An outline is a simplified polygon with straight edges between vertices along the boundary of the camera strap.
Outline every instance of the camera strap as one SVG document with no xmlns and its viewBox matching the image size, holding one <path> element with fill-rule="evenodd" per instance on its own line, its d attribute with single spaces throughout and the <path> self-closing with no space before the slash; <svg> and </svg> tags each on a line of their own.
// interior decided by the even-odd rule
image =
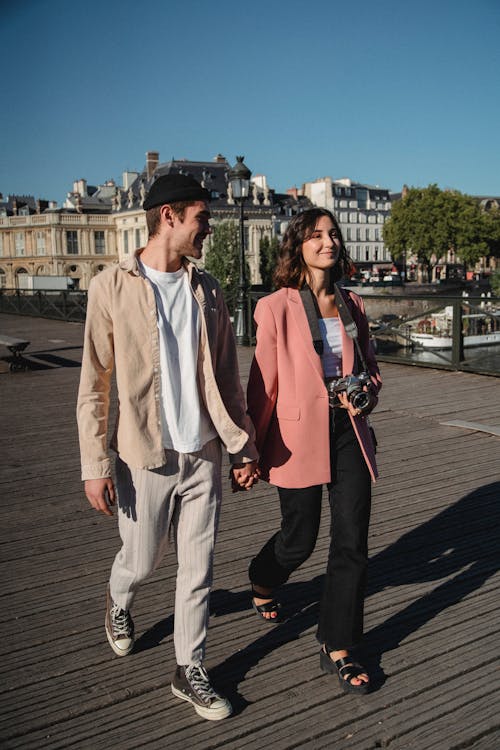
<svg viewBox="0 0 500 750">
<path fill-rule="evenodd" d="M 309 285 L 305 284 L 299 291 L 306 314 L 310 329 L 314 347 L 320 357 L 323 353 L 323 342 L 319 327 L 318 319 L 320 315 L 316 298 Z M 358 335 L 358 329 L 343 296 L 339 286 L 334 283 L 335 302 L 344 328 L 348 337 L 353 340 L 363 369 L 366 373 L 367 369 L 365 360 L 359 344 Z"/>
<path fill-rule="evenodd" d="M 316 298 L 310 287 L 306 283 L 299 291 L 307 318 L 312 338 L 314 348 L 319 356 L 323 355 L 324 346 L 322 337 L 320 331 L 318 320 L 320 316 Z"/>
<path fill-rule="evenodd" d="M 358 356 L 359 356 L 363 371 L 367 373 L 368 369 L 359 343 L 358 334 L 358 327 L 354 320 L 338 285 L 334 283 L 335 302 L 346 333 L 354 342 Z"/>
</svg>

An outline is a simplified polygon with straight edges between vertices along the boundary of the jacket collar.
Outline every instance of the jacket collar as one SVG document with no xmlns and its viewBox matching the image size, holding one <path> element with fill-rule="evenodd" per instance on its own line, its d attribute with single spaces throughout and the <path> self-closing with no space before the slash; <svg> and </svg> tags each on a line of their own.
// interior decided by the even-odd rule
<svg viewBox="0 0 500 750">
<path fill-rule="evenodd" d="M 135 253 L 119 262 L 119 268 L 136 276 L 140 276 L 142 275 L 138 261 L 140 255 L 145 248 L 139 248 Z M 193 276 L 193 273 L 197 271 L 197 266 L 185 257 L 182 260 L 183 265 L 188 272 L 190 283 Z"/>
</svg>

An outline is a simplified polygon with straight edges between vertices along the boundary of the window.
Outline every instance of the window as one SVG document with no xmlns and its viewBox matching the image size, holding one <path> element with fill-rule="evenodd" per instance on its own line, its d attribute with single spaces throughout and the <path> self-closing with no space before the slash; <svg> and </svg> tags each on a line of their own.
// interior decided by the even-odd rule
<svg viewBox="0 0 500 750">
<path fill-rule="evenodd" d="M 361 208 L 367 208 L 368 204 L 368 192 L 366 189 L 362 189 L 358 188 L 356 192 L 358 202 L 358 206 Z"/>
<path fill-rule="evenodd" d="M 341 214 L 340 212 L 340 222 L 343 223 L 347 223 L 348 221 L 348 215 L 346 212 L 342 212 Z"/>
<path fill-rule="evenodd" d="M 25 236 L 24 232 L 15 232 L 15 256 L 25 256 Z"/>
<path fill-rule="evenodd" d="M 4 270 L 2 269 L 0 269 L 0 288 L 6 288 L 6 275 Z"/>
<path fill-rule="evenodd" d="M 379 250 L 378 246 L 375 246 L 374 251 L 374 260 L 377 261 L 379 260 Z"/>
<path fill-rule="evenodd" d="M 339 203 L 340 207 L 343 208 L 347 208 L 348 203 L 347 202 L 346 200 L 340 200 Z"/>
<path fill-rule="evenodd" d="M 67 254 L 78 254 L 78 234 L 76 230 L 66 230 L 66 248 Z"/>
<path fill-rule="evenodd" d="M 368 261 L 370 260 L 370 256 L 369 249 L 367 246 L 365 249 L 365 260 Z"/>
<path fill-rule="evenodd" d="M 129 253 L 129 245 L 128 230 L 124 230 L 123 236 L 124 242 L 124 253 L 127 254 Z"/>
<path fill-rule="evenodd" d="M 105 254 L 105 235 L 104 231 L 94 231 L 95 254 Z"/>
<path fill-rule="evenodd" d="M 347 240 L 351 240 L 353 239 L 352 234 L 352 230 L 349 226 L 346 231 L 346 234 Z"/>
<path fill-rule="evenodd" d="M 0 234 L 0 257 L 4 256 L 3 255 L 3 236 L 4 235 Z"/>
<path fill-rule="evenodd" d="M 356 240 L 360 241 L 362 238 L 361 233 L 361 229 L 358 227 L 356 230 Z"/>
<path fill-rule="evenodd" d="M 356 223 L 357 219 L 357 214 L 354 212 L 353 212 L 349 214 L 349 219 L 350 223 Z"/>
<path fill-rule="evenodd" d="M 139 249 L 141 246 L 141 232 L 140 228 L 136 228 L 135 231 L 135 249 Z"/>
<path fill-rule="evenodd" d="M 45 255 L 46 251 L 45 240 L 45 231 L 36 231 L 36 249 L 37 255 L 41 256 Z"/>
</svg>

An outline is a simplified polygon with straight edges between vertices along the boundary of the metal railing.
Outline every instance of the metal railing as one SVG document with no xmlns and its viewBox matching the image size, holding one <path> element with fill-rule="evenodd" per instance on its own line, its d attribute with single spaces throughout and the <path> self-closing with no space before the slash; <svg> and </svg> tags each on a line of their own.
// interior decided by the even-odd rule
<svg viewBox="0 0 500 750">
<path fill-rule="evenodd" d="M 353 290 L 362 296 L 370 326 L 371 334 L 378 360 L 400 364 L 500 376 L 500 298 L 479 296 L 455 296 L 399 294 L 367 294 L 361 287 Z M 252 318 L 256 302 L 264 293 L 250 291 L 248 315 Z M 251 344 L 255 344 L 255 326 L 252 322 Z"/>
<path fill-rule="evenodd" d="M 85 320 L 87 301 L 87 292 L 75 290 L 26 290 L 0 289 L 0 312 L 14 314 L 78 322 Z"/>
<path fill-rule="evenodd" d="M 469 297 L 397 294 L 363 294 L 363 288 L 354 290 L 363 297 L 378 360 L 414 366 L 423 366 L 458 371 L 465 371 L 500 376 L 500 298 Z M 0 312 L 78 322 L 86 320 L 87 291 L 35 291 L 0 289 Z M 258 299 L 267 293 L 249 291 L 247 315 L 251 321 L 251 345 L 255 344 L 255 326 L 253 322 L 253 310 Z"/>
</svg>

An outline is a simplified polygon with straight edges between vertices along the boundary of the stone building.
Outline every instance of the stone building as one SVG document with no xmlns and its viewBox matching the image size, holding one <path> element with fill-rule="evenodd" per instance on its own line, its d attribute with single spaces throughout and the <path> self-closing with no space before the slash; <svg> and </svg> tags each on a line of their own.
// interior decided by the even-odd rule
<svg viewBox="0 0 500 750">
<path fill-rule="evenodd" d="M 158 152 L 147 151 L 145 168 L 140 172 L 123 172 L 121 187 L 111 180 L 97 187 L 88 185 L 85 179 L 76 180 L 61 209 L 47 201 L 37 201 L 31 196 L 10 196 L 5 202 L 0 195 L 0 286 L 11 289 L 19 287 L 19 274 L 70 276 L 76 288 L 87 289 L 92 277 L 107 266 L 132 254 L 147 242 L 147 229 L 142 203 L 153 181 L 162 174 L 177 173 L 191 174 L 211 192 L 210 207 L 214 223 L 226 220 L 239 221 L 240 209 L 232 197 L 228 177 L 230 165 L 221 154 L 211 161 L 173 160 L 160 164 Z M 252 178 L 251 194 L 244 204 L 246 258 L 250 268 L 250 282 L 255 285 L 260 283 L 259 264 L 260 239 L 281 234 L 288 218 L 301 209 L 308 199 L 276 194 L 268 185 L 265 175 L 257 175 Z M 211 243 L 209 236 L 205 242 L 204 253 Z"/>
<path fill-rule="evenodd" d="M 58 209 L 55 203 L 46 201 L 36 201 L 30 196 L 11 196 L 5 201 L 0 201 L 0 286 L 4 288 L 16 288 L 20 286 L 18 278 L 20 274 L 39 276 L 66 276 L 72 278 L 76 288 L 86 289 L 92 276 L 116 260 L 115 226 L 111 212 L 111 201 L 98 198 L 99 188 L 88 190 L 84 180 L 80 180 L 75 185 L 63 207 Z"/>
<path fill-rule="evenodd" d="M 294 188 L 288 193 L 306 196 L 314 205 L 326 208 L 334 213 L 339 223 L 348 252 L 358 269 L 371 271 L 375 268 L 381 272 L 392 268 L 391 256 L 383 241 L 383 224 L 390 214 L 391 200 L 388 189 L 355 182 L 348 178 L 335 179 L 324 177 L 311 182 L 304 183 L 300 190 Z"/>
</svg>

